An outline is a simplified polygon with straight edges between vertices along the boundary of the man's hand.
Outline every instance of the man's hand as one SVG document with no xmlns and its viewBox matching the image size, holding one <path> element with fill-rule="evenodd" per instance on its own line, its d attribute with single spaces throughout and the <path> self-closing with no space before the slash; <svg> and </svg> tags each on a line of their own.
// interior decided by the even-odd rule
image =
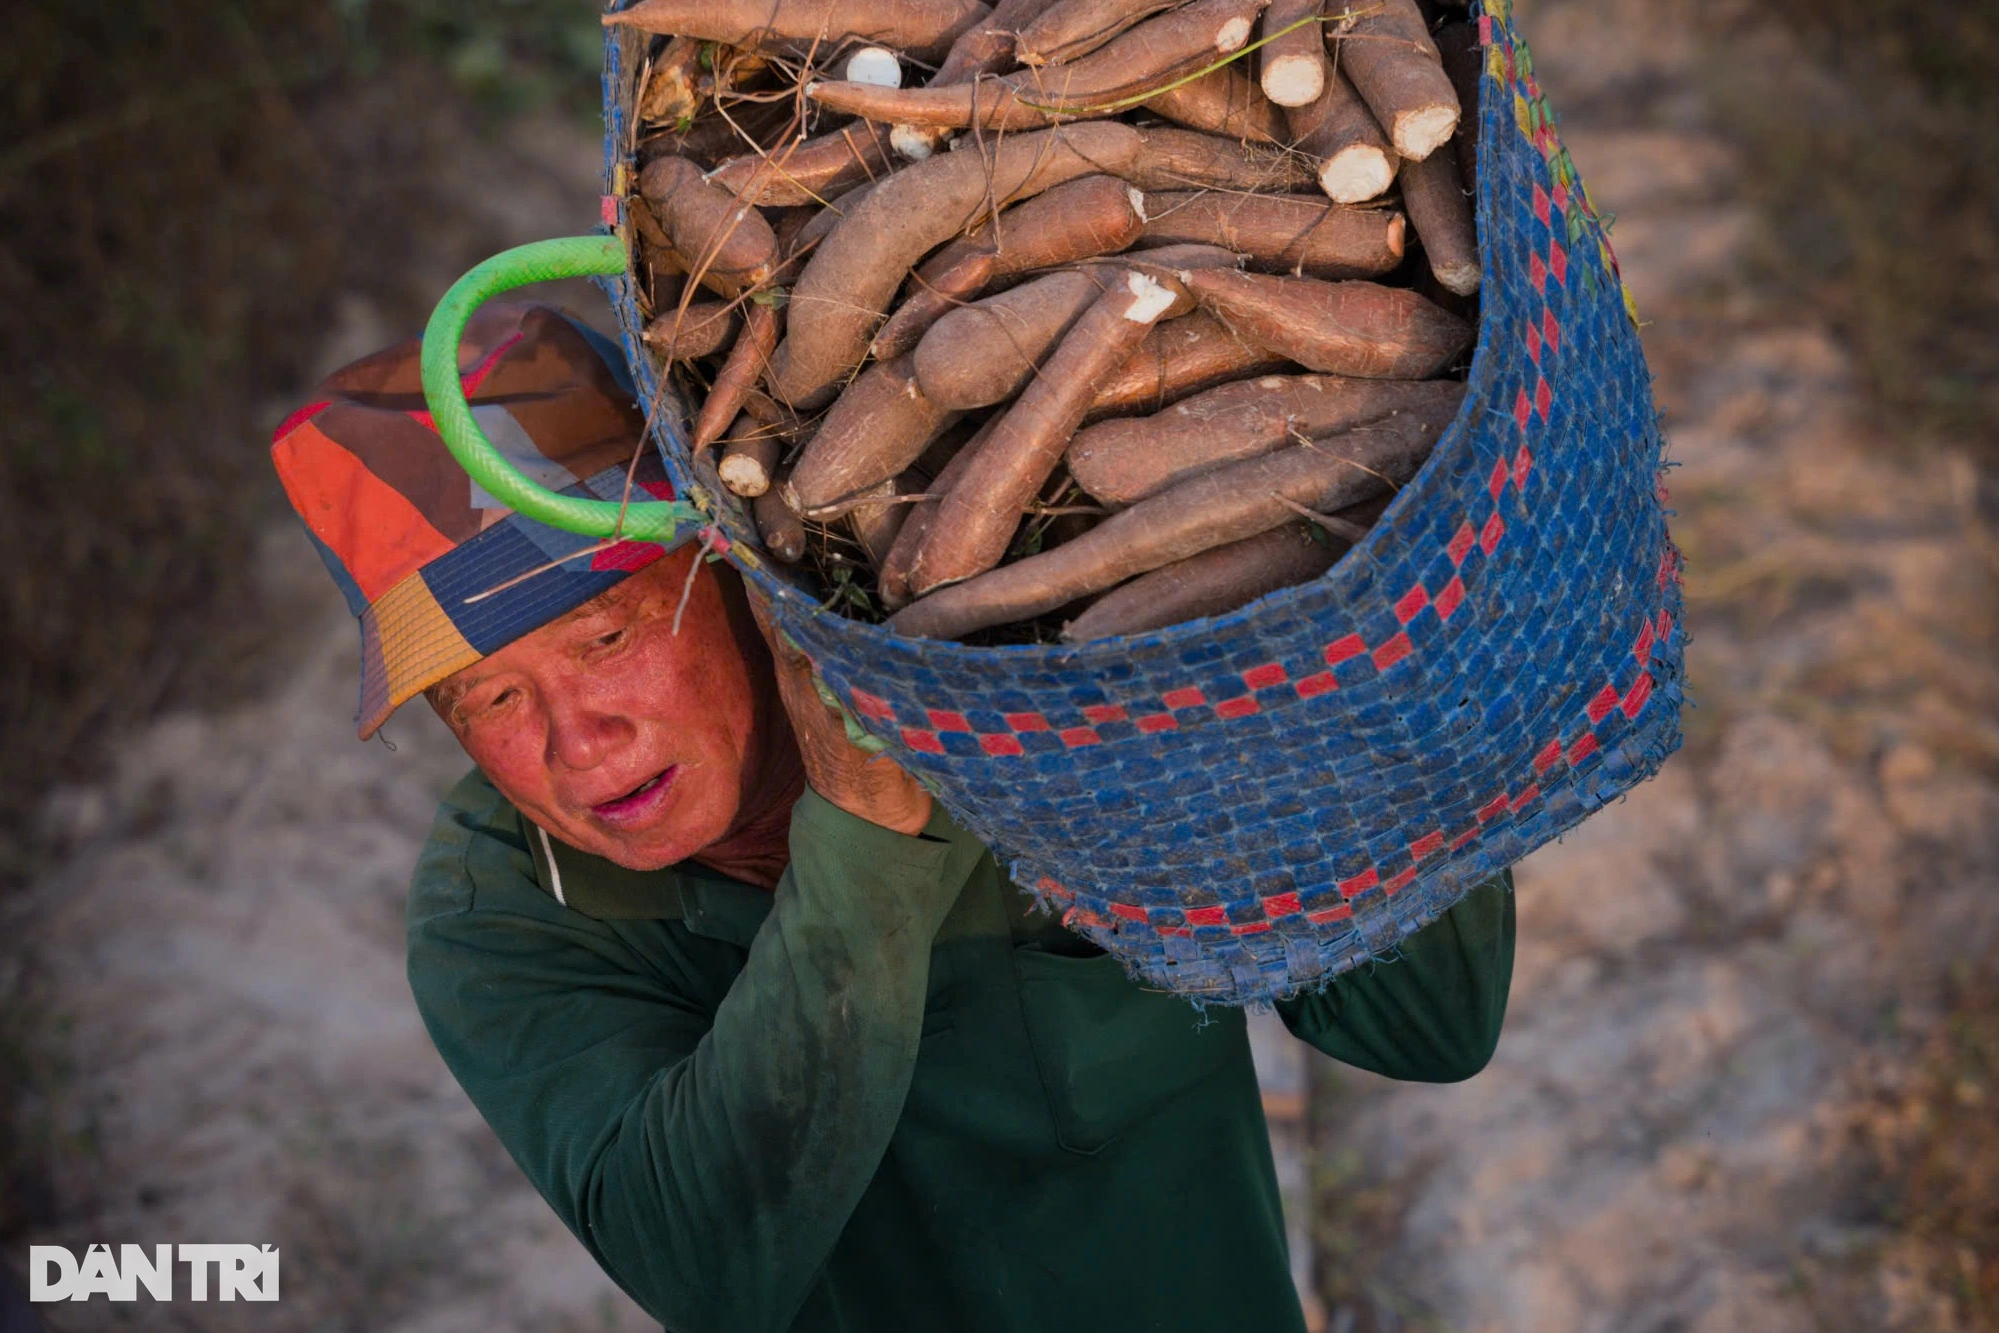
<svg viewBox="0 0 1999 1333">
<path fill-rule="evenodd" d="M 904 834 L 917 834 L 929 823 L 933 798 L 886 754 L 872 755 L 850 742 L 842 714 L 822 699 L 808 659 L 768 618 L 763 597 L 752 588 L 748 601 L 772 653 L 777 684 L 795 734 L 808 783 L 825 799 L 862 819 Z"/>
</svg>

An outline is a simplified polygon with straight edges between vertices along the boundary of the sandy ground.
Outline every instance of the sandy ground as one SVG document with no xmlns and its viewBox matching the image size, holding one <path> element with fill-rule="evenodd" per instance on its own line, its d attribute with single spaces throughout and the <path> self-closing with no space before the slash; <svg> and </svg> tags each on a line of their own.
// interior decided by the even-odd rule
<svg viewBox="0 0 1999 1333">
<path fill-rule="evenodd" d="M 1708 121 L 1698 50 L 1636 0 L 1521 4 L 1541 72 L 1637 294 L 1670 435 L 1694 629 L 1689 745 L 1660 778 L 1520 868 L 1521 944 L 1510 1023 L 1494 1066 L 1469 1085 L 1427 1089 L 1319 1070 L 1320 1202 L 1313 1225 L 1327 1255 L 1330 1328 L 1724 1331 L 1948 1326 L 1882 1259 L 1886 1239 L 1849 1205 L 1847 1147 L 1854 1118 L 1922 1032 L 1947 963 L 1992 945 L 1999 794 L 1985 778 L 1999 752 L 1988 626 L 1992 543 L 1978 530 L 1968 465 L 1904 451 L 1862 429 L 1846 358 L 1825 331 L 1763 305 L 1742 277 L 1750 220 L 1731 196 L 1741 167 Z M 428 1047 L 401 976 L 402 890 L 436 795 L 463 763 L 420 709 L 391 726 L 395 750 L 353 742 L 354 629 L 300 538 L 281 529 L 270 538 L 267 573 L 293 621 L 281 686 L 224 713 L 170 717 L 123 747 L 105 784 L 52 793 L 49 817 L 75 850 L 13 913 L 35 928 L 34 975 L 59 1058 L 45 1112 L 61 1132 L 60 1239 L 254 1241 L 284 1248 L 282 1306 L 75 1307 L 51 1326 L 325 1330 L 622 1329 L 646 1326 L 528 1189 Z M 515 240 L 585 227 L 594 209 L 594 147 L 553 132 L 495 177 L 490 210 Z M 328 339 L 327 366 L 398 333 L 357 302 Z M 1280 1102 L 1302 1075 L 1276 1072 Z"/>
<path fill-rule="evenodd" d="M 1969 464 L 1913 451 L 1864 429 L 1847 358 L 1826 332 L 1758 299 L 1743 265 L 1754 224 L 1733 195 L 1743 167 L 1709 121 L 1695 41 L 1634 0 L 1522 2 L 1520 19 L 1591 196 L 1618 214 L 1611 238 L 1637 297 L 1670 443 L 1676 536 L 1688 554 L 1691 695 L 1687 747 L 1658 778 L 1518 869 L 1520 949 L 1508 1025 L 1495 1063 L 1473 1083 L 1445 1089 L 1395 1085 L 1347 1071 L 1321 1114 L 1328 1151 L 1320 1226 L 1365 1271 L 1333 1312 L 1333 1327 L 1731 1332 L 1951 1327 L 1949 1309 L 1919 1301 L 1897 1274 L 1888 1237 L 1855 1206 L 1849 1146 L 1860 1118 L 1934 1015 L 1939 980 L 1955 961 L 1988 952 L 1994 942 L 1999 795 L 1988 779 L 1999 751 L 1991 652 L 1993 541 L 1979 525 Z"/>
</svg>

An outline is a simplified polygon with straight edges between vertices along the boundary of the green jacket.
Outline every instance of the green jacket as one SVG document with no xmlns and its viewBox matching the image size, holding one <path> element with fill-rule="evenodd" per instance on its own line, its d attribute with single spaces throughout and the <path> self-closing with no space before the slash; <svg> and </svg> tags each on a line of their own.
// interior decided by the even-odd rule
<svg viewBox="0 0 1999 1333">
<path fill-rule="evenodd" d="M 1281 1207 L 1242 1014 L 1140 989 L 1111 958 L 1037 914 L 980 845 L 939 811 L 920 837 L 862 822 L 808 790 L 792 814 L 790 866 L 773 894 L 692 865 L 639 875 L 551 842 L 474 773 L 447 796 L 414 877 L 408 917 L 409 977 L 424 1021 L 448 1066 L 536 1188 L 624 1290 L 673 1331 L 847 1330 L 987 1333 L 1302 1329 L 1287 1266 Z M 1398 1078 L 1449 1082 L 1478 1072 L 1494 1048 L 1506 1004 L 1515 932 L 1510 883 L 1491 882 L 1404 944 L 1399 962 L 1344 976 L 1318 995 L 1277 1006 L 1293 1033 L 1340 1060 Z"/>
</svg>

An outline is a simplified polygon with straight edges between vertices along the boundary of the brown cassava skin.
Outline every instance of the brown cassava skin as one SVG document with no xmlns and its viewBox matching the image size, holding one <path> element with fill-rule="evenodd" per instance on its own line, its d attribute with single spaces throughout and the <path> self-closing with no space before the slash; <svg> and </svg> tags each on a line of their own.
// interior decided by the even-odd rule
<svg viewBox="0 0 1999 1333">
<path fill-rule="evenodd" d="M 1282 144 L 1289 135 L 1282 111 L 1264 97 L 1259 86 L 1241 69 L 1242 61 L 1236 61 L 1145 100 L 1141 108 L 1180 126 L 1247 143 Z"/>
<path fill-rule="evenodd" d="M 870 566 L 879 569 L 915 504 L 895 502 L 895 496 L 920 493 L 921 479 L 906 472 L 868 489 L 864 499 L 846 514 L 845 521 L 849 531 L 861 548 Z"/>
<path fill-rule="evenodd" d="M 1146 18 L 1173 7 L 1179 0 L 1068 0 L 1049 9 L 1020 32 L 1014 54 L 1021 65 L 1034 66 L 1074 60 L 1097 49 Z"/>
<path fill-rule="evenodd" d="M 1315 178 L 1325 194 L 1337 202 L 1356 203 L 1378 197 L 1390 186 L 1400 159 L 1343 71 L 1333 70 L 1318 99 L 1304 107 L 1293 109 L 1287 117 L 1297 152 L 1318 162 Z"/>
<path fill-rule="evenodd" d="M 761 423 L 746 411 L 738 415 L 724 440 L 716 472 L 728 489 L 737 495 L 752 499 L 769 491 L 783 448 L 783 440 L 777 432 Z"/>
<path fill-rule="evenodd" d="M 955 411 L 992 405 L 1012 396 L 1032 377 L 1035 367 L 1101 294 L 1101 285 L 1092 275 L 1068 271 L 1052 273 L 954 311 L 939 319 L 922 338 L 913 355 L 918 382 L 930 400 Z"/>
<path fill-rule="evenodd" d="M 1481 268 L 1470 196 L 1464 191 L 1454 153 L 1437 152 L 1420 161 L 1404 161 L 1399 174 L 1403 204 L 1420 239 L 1427 264 L 1439 284 L 1456 295 L 1469 296 L 1481 286 Z"/>
<path fill-rule="evenodd" d="M 767 280 L 778 264 L 776 236 L 756 209 L 706 181 L 699 167 L 684 158 L 664 157 L 650 162 L 639 175 L 639 190 L 681 262 L 708 287 L 732 297 Z"/>
<path fill-rule="evenodd" d="M 1297 155 L 1212 134 L 1174 127 L 1153 126 L 1139 130 L 1142 140 L 1140 153 L 1126 179 L 1143 191 L 1208 188 L 1281 194 L 1315 187 L 1316 178 L 1311 164 Z"/>
<path fill-rule="evenodd" d="M 1028 270 L 1046 268 L 1123 250 L 1139 237 L 1143 224 L 1134 191 L 1118 178 L 1093 174 L 1062 184 L 991 219 L 970 236 L 946 245 L 914 272 L 908 295 L 871 343 L 871 354 L 878 358 L 893 357 L 913 348 L 935 320 L 972 299 L 989 284 Z"/>
<path fill-rule="evenodd" d="M 775 306 L 754 301 L 744 303 L 744 327 L 697 414 L 692 433 L 692 448 L 698 452 L 718 440 L 740 410 L 764 370 L 779 335 L 779 317 Z"/>
<path fill-rule="evenodd" d="M 840 221 L 872 192 L 878 182 L 870 181 L 854 187 L 830 201 L 826 206 L 817 210 L 791 234 L 783 250 L 785 271 L 794 270 L 802 264 Z"/>
<path fill-rule="evenodd" d="M 1480 128 L 1479 105 L 1479 85 L 1483 70 L 1483 60 L 1476 27 L 1469 23 L 1448 23 L 1434 34 L 1442 64 L 1458 98 L 1461 119 L 1451 144 L 1462 182 L 1469 191 L 1476 181 L 1478 136 Z"/>
<path fill-rule="evenodd" d="M 1448 141 L 1459 119 L 1458 100 L 1415 0 L 1370 0 L 1340 32 L 1340 65 L 1399 155 L 1420 161 Z"/>
<path fill-rule="evenodd" d="M 1315 536 L 1309 524 L 1298 521 L 1188 557 L 1140 576 L 1104 594 L 1060 631 L 1063 641 L 1078 642 L 1151 631 L 1198 618 L 1224 614 L 1279 589 L 1308 581 L 1326 573 L 1349 546 L 1345 541 Z"/>
<path fill-rule="evenodd" d="M 1138 137 L 1127 125 L 1094 122 L 1008 138 L 986 153 L 972 150 L 942 154 L 904 168 L 878 184 L 836 224 L 815 250 L 793 288 L 788 307 L 789 336 L 774 354 L 767 384 L 775 396 L 795 404 L 834 384 L 862 361 L 877 322 L 911 267 L 933 248 L 976 223 L 994 203 L 1001 207 L 1093 171 L 1119 172 L 1137 155 Z"/>
<path fill-rule="evenodd" d="M 913 350 L 934 322 L 949 312 L 968 303 L 989 285 L 997 266 L 997 257 L 990 251 L 972 251 L 956 255 L 952 264 L 931 276 L 924 276 L 929 264 L 912 275 L 909 292 L 870 343 L 870 355 L 878 360 L 892 359 Z"/>
<path fill-rule="evenodd" d="M 1165 310 L 1165 295 L 1156 282 L 1134 273 L 1106 290 L 1061 341 L 1000 422 L 957 484 L 946 494 L 909 574 L 908 589 L 916 595 L 981 574 L 999 564 L 1018 526 L 1020 515 L 1046 482 L 1094 396 L 1097 381 L 1116 370 Z"/>
<path fill-rule="evenodd" d="M 1262 19 L 1262 30 L 1267 40 L 1260 50 L 1260 85 L 1268 100 L 1286 108 L 1308 105 L 1319 97 L 1330 69 L 1325 46 L 1324 24 L 1319 21 L 1323 7 L 1322 0 L 1274 0 Z"/>
<path fill-rule="evenodd" d="M 868 122 L 856 122 L 832 133 L 773 148 L 767 154 L 751 153 L 732 158 L 708 173 L 707 182 L 747 202 L 765 206 L 798 206 L 824 203 L 854 184 L 887 175 L 895 166 L 885 130 Z"/>
<path fill-rule="evenodd" d="M 803 521 L 782 502 L 779 487 L 774 486 L 751 502 L 752 514 L 765 550 L 773 558 L 784 564 L 795 564 L 804 556 L 806 537 Z"/>
<path fill-rule="evenodd" d="M 1264 376 L 1227 384 L 1189 398 L 1150 417 L 1113 419 L 1086 427 L 1072 438 L 1064 459 L 1077 483 L 1093 497 L 1108 504 L 1129 505 L 1209 469 L 1275 451 L 1303 438 L 1315 438 L 1399 414 L 1412 414 L 1439 435 L 1461 408 L 1465 386 L 1453 381 L 1366 380 L 1331 376 Z"/>
<path fill-rule="evenodd" d="M 1405 225 L 1401 215 L 1385 210 L 1352 209 L 1315 196 L 1224 193 L 1219 191 L 1160 191 L 1145 195 L 1146 220 L 1142 245 L 1191 243 L 1220 246 L 1248 256 L 1256 267 L 1326 278 L 1378 276 L 1394 269 L 1403 257 Z"/>
<path fill-rule="evenodd" d="M 1282 358 L 1240 336 L 1203 310 L 1158 324 L 1116 374 L 1101 385 L 1085 420 L 1132 412 L 1156 412 L 1181 398 L 1238 378 L 1293 368 Z"/>
<path fill-rule="evenodd" d="M 1179 274 L 1186 269 L 1217 267 L 1235 269 L 1240 267 L 1243 257 L 1220 247 L 1197 244 L 1177 244 L 1082 262 L 1072 266 L 1078 271 L 1090 274 L 1105 290 L 1118 281 L 1122 271 L 1138 271 L 1157 283 L 1171 295 L 1171 302 L 1155 322 L 1171 320 L 1192 312 L 1198 304 L 1179 280 Z"/>
<path fill-rule="evenodd" d="M 935 87 L 970 82 L 982 75 L 1001 73 L 1014 65 L 1017 35 L 1060 0 L 999 0 L 988 16 L 975 23 L 957 38 L 928 85 Z"/>
<path fill-rule="evenodd" d="M 832 44 L 849 38 L 905 51 L 948 44 L 989 12 L 980 0 L 643 0 L 628 10 L 602 16 L 604 27 L 629 26 L 653 33 L 693 37 L 740 47 L 765 37 Z"/>
<path fill-rule="evenodd" d="M 674 37 L 647 69 L 637 108 L 638 117 L 643 125 L 680 125 L 692 123 L 714 90 L 714 75 L 702 67 L 701 58 L 703 43 L 694 37 Z"/>
<path fill-rule="evenodd" d="M 910 570 L 928 532 L 942 499 L 965 473 L 1002 418 L 996 415 L 983 424 L 950 458 L 927 486 L 926 491 L 932 498 L 908 506 L 912 511 L 887 553 L 877 566 L 877 588 L 885 606 L 892 611 L 908 604 L 911 599 L 908 584 Z"/>
<path fill-rule="evenodd" d="M 697 359 L 711 355 L 730 345 L 740 330 L 741 318 L 736 308 L 726 301 L 690 301 L 684 309 L 670 307 L 650 321 L 642 335 L 646 343 L 665 361 Z"/>
<path fill-rule="evenodd" d="M 902 125 L 943 128 L 980 127 L 991 131 L 1032 129 L 1066 120 L 1116 115 L 1149 94 L 1246 45 L 1253 22 L 1268 0 L 1196 0 L 1149 20 L 1078 61 L 945 87 L 895 89 L 850 82 L 812 82 L 806 94 L 829 110 Z"/>
<path fill-rule="evenodd" d="M 1207 310 L 1248 340 L 1315 372 L 1368 378 L 1422 379 L 1439 372 L 1471 344 L 1472 326 L 1411 291 L 1365 282 L 1334 282 L 1198 269 L 1183 276 L 1183 282 Z"/>
<path fill-rule="evenodd" d="M 800 453 L 784 491 L 785 502 L 804 517 L 822 519 L 844 512 L 860 494 L 904 471 L 952 420 L 954 414 L 926 397 L 915 378 L 912 355 L 869 366 L 832 404 L 816 433 Z"/>
<path fill-rule="evenodd" d="M 1058 186 L 999 214 L 962 242 L 946 248 L 945 255 L 961 247 L 991 250 L 998 259 L 997 278 L 1121 251 L 1138 238 L 1144 224 L 1133 190 L 1120 178 L 1100 174 L 1082 177 Z"/>
<path fill-rule="evenodd" d="M 1419 469 L 1434 442 L 1415 422 L 1393 419 L 1308 445 L 1295 446 L 1202 474 L 1109 517 L 1092 530 L 1053 550 L 1020 560 L 955 586 L 938 589 L 897 613 L 887 622 L 894 631 L 916 637 L 957 638 L 982 628 L 1042 616 L 1080 598 L 1178 560 L 1279 527 L 1297 517 L 1285 501 L 1322 512 L 1335 511 L 1407 482 Z"/>
</svg>

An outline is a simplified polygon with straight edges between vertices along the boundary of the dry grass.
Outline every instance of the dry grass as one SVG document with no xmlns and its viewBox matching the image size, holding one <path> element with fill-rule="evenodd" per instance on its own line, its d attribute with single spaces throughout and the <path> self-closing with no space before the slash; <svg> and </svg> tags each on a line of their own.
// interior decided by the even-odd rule
<svg viewBox="0 0 1999 1333">
<path fill-rule="evenodd" d="M 1827 1333 L 1986 1333 L 1999 1328 L 1999 1114 L 1999 970 L 1989 966 L 1951 978 L 1946 1016 L 1910 1065 L 1886 1064 L 1873 1072 L 1873 1092 L 1855 1107 L 1847 1123 L 1849 1162 L 1853 1164 L 1846 1223 L 1857 1236 L 1873 1238 L 1855 1253 L 1813 1257 L 1797 1273 L 1799 1293 Z"/>
<path fill-rule="evenodd" d="M 419 327 L 429 293 L 407 279 L 405 237 L 463 213 L 435 182 L 472 133 L 503 128 L 508 110 L 562 96 L 584 115 L 595 107 L 599 30 L 589 9 L 561 0 L 482 5 L 466 0 L 142 0 L 118 7 L 37 0 L 11 9 L 0 57 L 0 362 L 0 495 L 0 723 L 11 761 L 0 775 L 0 904 L 46 853 L 34 825 L 37 806 L 55 782 L 86 774 L 106 735 L 143 720 L 166 701 L 194 701 L 241 688 L 271 634 L 250 561 L 257 530 L 281 509 L 264 452 L 274 406 L 299 393 L 339 293 L 362 293 L 409 328 Z M 35 1128 L 13 1114 L 38 1079 L 27 1006 L 17 1001 L 19 928 L 0 947 L 0 1240 L 13 1235 L 46 1204 L 30 1150 Z"/>
<path fill-rule="evenodd" d="M 1999 78 L 1999 0 L 1881 6 L 1857 0 L 1778 0 L 1774 5 L 1722 6 L 1711 90 L 1750 167 L 1744 183 L 1766 219 L 1760 276 L 1791 300 L 1826 315 L 1850 344 L 1892 438 L 1945 436 L 1977 445 L 1989 466 L 1999 470 L 1999 435 L 1990 424 L 1999 410 Z M 1736 39 L 1766 31 L 1774 16 L 1790 38 L 1778 46 Z"/>
<path fill-rule="evenodd" d="M 1746 176 L 1765 221 L 1761 276 L 1784 296 L 1829 318 L 1853 351 L 1886 438 L 1915 447 L 1943 438 L 1969 447 L 1980 461 L 1987 512 L 1999 510 L 1999 209 L 1999 0 L 1882 7 L 1857 0 L 1781 0 L 1742 13 L 1743 28 L 1779 18 L 1806 59 L 1759 66 L 1755 82 L 1727 61 L 1718 68 L 1717 97 L 1752 169 Z M 1999 970 L 1951 978 L 1946 1015 L 1913 1065 L 1887 1071 L 1875 1102 L 1857 1118 L 1855 1133 L 1865 1181 L 1857 1197 L 1885 1241 L 1852 1272 L 1815 1274 L 1816 1306 L 1826 1328 L 1851 1328 L 1860 1309 L 1871 1327 L 1941 1330 L 1999 1330 Z M 1849 1285 L 1862 1272 L 1873 1278 L 1863 1289 Z"/>
<path fill-rule="evenodd" d="M 492 7 L 428 0 L 392 3 L 153 0 L 123 7 L 42 2 L 11 14 L 0 61 L 0 307 L 7 311 L 0 348 L 9 372 L 0 379 L 0 485 L 10 516 L 0 528 L 0 731 L 9 736 L 11 764 L 0 778 L 0 887 L 20 879 L 34 862 L 33 804 L 53 780 L 74 773 L 106 729 L 141 720 L 165 698 L 205 683 L 229 689 L 260 619 L 247 545 L 276 496 L 263 453 L 271 403 L 298 391 L 337 292 L 363 290 L 415 325 L 423 294 L 405 289 L 395 237 L 452 210 L 432 183 L 437 167 L 499 102 L 535 101 L 561 78 L 580 108 L 594 103 L 595 23 L 563 0 Z"/>
</svg>

